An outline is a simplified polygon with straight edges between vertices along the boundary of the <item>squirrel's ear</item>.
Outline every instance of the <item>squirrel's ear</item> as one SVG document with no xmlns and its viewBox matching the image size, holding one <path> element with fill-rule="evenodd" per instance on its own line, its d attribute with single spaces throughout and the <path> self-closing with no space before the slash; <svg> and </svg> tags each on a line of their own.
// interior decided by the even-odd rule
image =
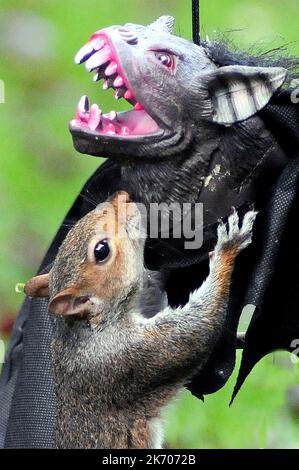
<svg viewBox="0 0 299 470">
<path fill-rule="evenodd" d="M 199 105 L 202 111 L 202 117 L 216 123 L 228 126 L 232 124 L 246 119 L 252 116 L 264 107 L 270 100 L 274 94 L 283 84 L 286 78 L 287 70 L 279 67 L 255 67 L 247 66 L 234 65 L 230 66 L 223 66 L 213 71 L 198 77 L 198 82 L 197 90 L 200 100 Z"/>
<path fill-rule="evenodd" d="M 36 276 L 31 279 L 25 284 L 24 291 L 27 296 L 32 297 L 48 297 L 49 295 L 49 273 L 45 274 L 44 274 Z"/>
<path fill-rule="evenodd" d="M 93 304 L 89 296 L 82 296 L 78 295 L 78 291 L 75 287 L 71 287 L 64 290 L 57 294 L 51 301 L 49 305 L 49 311 L 56 315 L 65 316 L 72 315 L 87 316 L 90 312 Z"/>
</svg>

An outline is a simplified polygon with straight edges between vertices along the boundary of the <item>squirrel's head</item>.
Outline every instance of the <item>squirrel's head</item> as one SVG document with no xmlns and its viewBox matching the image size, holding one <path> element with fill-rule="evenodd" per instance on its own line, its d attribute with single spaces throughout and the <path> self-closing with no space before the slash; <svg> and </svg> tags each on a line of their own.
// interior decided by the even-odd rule
<svg viewBox="0 0 299 470">
<path fill-rule="evenodd" d="M 131 202 L 127 193 L 119 192 L 108 201 L 100 205 L 84 217 L 72 228 L 63 242 L 59 250 L 50 273 L 37 276 L 28 281 L 24 289 L 26 294 L 31 297 L 49 297 L 49 311 L 54 314 L 63 316 L 76 315 L 87 318 L 93 323 L 103 321 L 102 312 L 117 310 L 117 306 L 126 303 L 138 289 L 142 282 L 144 237 L 141 227 L 140 213 L 135 203 Z"/>
</svg>

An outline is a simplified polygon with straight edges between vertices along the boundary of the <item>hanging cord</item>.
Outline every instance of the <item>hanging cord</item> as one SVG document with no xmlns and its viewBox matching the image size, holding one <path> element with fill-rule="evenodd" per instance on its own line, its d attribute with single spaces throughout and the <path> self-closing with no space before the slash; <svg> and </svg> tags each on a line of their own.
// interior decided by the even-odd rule
<svg viewBox="0 0 299 470">
<path fill-rule="evenodd" d="M 193 38 L 193 42 L 198 45 L 200 44 L 200 0 L 192 0 L 192 26 Z"/>
</svg>

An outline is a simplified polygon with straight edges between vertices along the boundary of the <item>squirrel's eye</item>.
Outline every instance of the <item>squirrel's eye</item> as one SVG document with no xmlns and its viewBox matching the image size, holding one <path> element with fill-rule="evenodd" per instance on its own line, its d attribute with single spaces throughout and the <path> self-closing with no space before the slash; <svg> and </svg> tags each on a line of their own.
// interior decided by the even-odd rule
<svg viewBox="0 0 299 470">
<path fill-rule="evenodd" d="M 165 52 L 161 51 L 159 52 L 155 52 L 156 59 L 164 66 L 168 68 L 173 68 L 174 64 L 174 58 L 172 54 Z"/>
<path fill-rule="evenodd" d="M 96 244 L 94 250 L 94 256 L 97 263 L 102 263 L 108 260 L 108 259 L 110 255 L 110 247 L 108 241 L 109 240 L 104 239 Z"/>
</svg>

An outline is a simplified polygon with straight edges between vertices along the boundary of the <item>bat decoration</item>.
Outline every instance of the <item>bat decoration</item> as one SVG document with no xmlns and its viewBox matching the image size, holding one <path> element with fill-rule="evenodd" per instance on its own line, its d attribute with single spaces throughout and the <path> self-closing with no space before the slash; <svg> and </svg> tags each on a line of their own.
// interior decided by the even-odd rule
<svg viewBox="0 0 299 470">
<path fill-rule="evenodd" d="M 102 112 L 100 103 L 90 104 L 85 94 L 80 100 L 70 127 L 75 149 L 84 154 L 108 158 L 87 182 L 66 217 L 46 255 L 38 273 L 47 273 L 68 230 L 67 225 L 78 220 L 94 208 L 94 202 L 101 203 L 118 190 L 128 192 L 132 200 L 148 206 L 152 203 L 203 203 L 203 245 L 195 249 L 185 249 L 185 237 L 164 239 L 161 233 L 146 240 L 145 261 L 148 270 L 160 271 L 170 304 L 175 307 L 186 303 L 190 293 L 205 279 L 208 269 L 209 252 L 215 243 L 218 218 L 228 218 L 233 206 L 243 215 L 253 204 L 258 213 L 252 244 L 238 259 L 233 277 L 226 327 L 209 360 L 186 386 L 198 397 L 215 392 L 225 384 L 234 369 L 238 322 L 244 306 L 252 303 L 256 308 L 245 338 L 244 351 L 236 392 L 256 362 L 269 352 L 278 348 L 293 351 L 294 340 L 299 337 L 299 294 L 297 276 L 292 273 L 298 265 L 299 253 L 296 225 L 298 175 L 299 111 L 290 82 L 296 75 L 298 60 L 264 53 L 257 57 L 231 51 L 220 42 L 201 42 L 200 46 L 172 34 L 174 18 L 164 16 L 148 26 L 129 24 L 104 28 L 94 33 L 76 55 L 75 62 L 94 74 L 94 82 L 102 82 L 104 90 L 114 89 L 116 99 L 127 100 L 129 110 Z M 26 299 L 18 318 L 1 378 L 0 397 L 0 446 L 52 446 L 52 434 L 55 406 L 50 360 L 51 327 L 45 299 Z M 23 411 L 30 408 L 30 416 Z"/>
</svg>

